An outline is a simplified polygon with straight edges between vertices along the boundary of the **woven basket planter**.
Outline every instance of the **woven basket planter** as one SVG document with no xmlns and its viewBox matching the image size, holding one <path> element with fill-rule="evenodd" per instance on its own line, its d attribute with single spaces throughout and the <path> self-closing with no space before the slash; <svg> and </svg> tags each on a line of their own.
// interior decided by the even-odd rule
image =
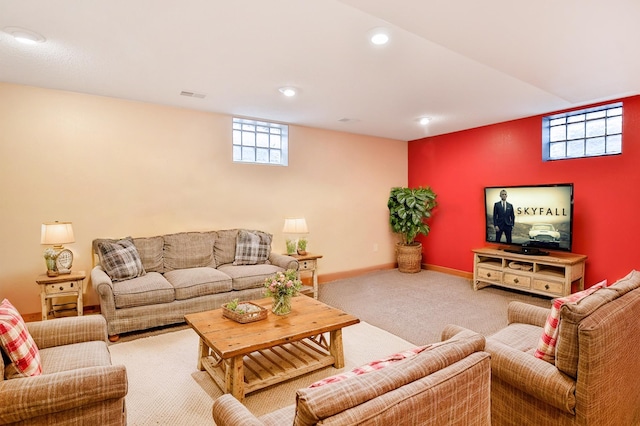
<svg viewBox="0 0 640 426">
<path fill-rule="evenodd" d="M 398 243 L 396 247 L 398 270 L 404 273 L 415 273 L 420 272 L 421 268 L 422 254 L 422 243 L 417 243 L 414 245 L 405 245 Z"/>
</svg>

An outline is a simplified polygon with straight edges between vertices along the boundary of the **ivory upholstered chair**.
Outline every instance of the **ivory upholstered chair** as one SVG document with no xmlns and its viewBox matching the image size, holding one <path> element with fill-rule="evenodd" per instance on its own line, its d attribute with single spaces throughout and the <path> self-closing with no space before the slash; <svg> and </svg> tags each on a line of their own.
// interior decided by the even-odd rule
<svg viewBox="0 0 640 426">
<path fill-rule="evenodd" d="M 491 385 L 492 421 L 493 426 L 510 425 L 590 425 L 597 426 L 640 425 L 640 324 L 640 273 L 634 271 L 610 287 L 601 288 L 578 301 L 564 304 L 560 309 L 555 359 L 550 362 L 534 357 L 550 310 L 514 301 L 508 307 L 508 326 L 487 339 L 485 350 L 491 354 L 492 381 Z"/>
<path fill-rule="evenodd" d="M 29 332 L 38 347 L 43 373 L 36 376 L 5 379 L 5 364 L 0 360 L 0 371 L 3 377 L 0 383 L 0 424 L 23 425 L 126 425 L 125 400 L 128 385 L 125 367 L 121 365 L 111 365 L 110 355 L 107 344 L 107 329 L 105 320 L 100 314 L 56 319 L 47 321 L 26 323 Z"/>
<path fill-rule="evenodd" d="M 213 403 L 213 417 L 217 426 L 304 425 L 414 425 L 439 426 L 443 425 L 482 426 L 490 424 L 490 360 L 488 354 L 483 351 L 485 340 L 483 336 L 456 326 L 448 326 L 443 333 L 452 338 L 428 348 L 412 357 L 401 360 L 383 368 L 346 378 L 340 381 L 325 380 L 328 384 L 298 390 L 296 394 L 297 403 L 257 418 L 243 405 L 229 394 L 223 395 Z"/>
</svg>

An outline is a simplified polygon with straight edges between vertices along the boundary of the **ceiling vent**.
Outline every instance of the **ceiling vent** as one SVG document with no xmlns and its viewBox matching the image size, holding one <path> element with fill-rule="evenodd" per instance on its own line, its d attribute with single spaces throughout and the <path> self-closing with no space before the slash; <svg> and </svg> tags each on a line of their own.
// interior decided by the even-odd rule
<svg viewBox="0 0 640 426">
<path fill-rule="evenodd" d="M 206 96 L 207 95 L 198 93 L 186 91 L 181 91 L 180 95 L 183 96 L 196 98 L 203 99 L 206 97 Z"/>
</svg>

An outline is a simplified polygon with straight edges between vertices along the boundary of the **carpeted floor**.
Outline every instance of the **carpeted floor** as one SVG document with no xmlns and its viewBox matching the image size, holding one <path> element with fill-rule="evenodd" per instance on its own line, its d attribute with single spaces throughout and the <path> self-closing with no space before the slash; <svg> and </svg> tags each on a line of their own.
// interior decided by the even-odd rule
<svg viewBox="0 0 640 426">
<path fill-rule="evenodd" d="M 510 302 L 516 300 L 544 307 L 551 307 L 551 299 L 495 287 L 488 287 L 474 291 L 470 280 L 438 272 L 425 270 L 414 274 L 401 273 L 396 269 L 375 272 L 353 278 L 323 284 L 319 285 L 319 300 L 352 314 L 374 326 L 381 328 L 417 345 L 439 341 L 441 332 L 447 324 L 456 324 L 486 335 L 494 333 L 507 325 L 507 307 Z"/>
<path fill-rule="evenodd" d="M 198 338 L 193 329 L 178 327 L 176 332 L 166 328 L 163 332 L 110 345 L 112 364 L 124 364 L 127 368 L 129 389 L 126 400 L 128 424 L 133 426 L 152 425 L 213 425 L 211 411 L 213 400 L 223 394 L 207 373 L 196 369 Z M 343 339 L 345 359 L 345 367 L 339 370 L 332 367 L 327 367 L 292 380 L 249 394 L 246 399 L 245 404 L 253 414 L 261 415 L 295 403 L 295 391 L 316 381 L 343 371 L 347 371 L 378 358 L 413 347 L 412 343 L 364 322 L 343 329 Z"/>
<path fill-rule="evenodd" d="M 319 285 L 319 300 L 357 316 L 363 323 L 343 329 L 346 368 L 339 370 L 329 367 L 282 384 L 273 386 L 249 395 L 244 403 L 257 416 L 295 402 L 295 390 L 338 372 L 348 370 L 370 361 L 410 347 L 439 341 L 441 332 L 447 324 L 457 324 L 486 335 L 493 333 L 506 325 L 507 306 L 510 301 L 517 300 L 549 308 L 550 299 L 492 287 L 474 291 L 469 280 L 433 271 L 424 270 L 416 274 L 399 273 L 397 269 L 380 271 L 357 277 Z M 207 373 L 196 370 L 198 337 L 186 324 L 124 335 L 118 343 L 110 345 L 113 363 L 126 365 L 129 382 L 129 392 L 126 400 L 129 425 L 187 425 L 212 424 L 211 407 L 213 400 L 222 394 Z"/>
</svg>

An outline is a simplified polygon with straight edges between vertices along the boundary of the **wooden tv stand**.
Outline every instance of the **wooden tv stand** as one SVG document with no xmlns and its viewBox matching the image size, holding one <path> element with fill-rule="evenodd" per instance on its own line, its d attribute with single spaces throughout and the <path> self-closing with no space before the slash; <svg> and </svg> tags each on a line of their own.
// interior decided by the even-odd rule
<svg viewBox="0 0 640 426">
<path fill-rule="evenodd" d="M 491 285 L 495 285 L 547 296 L 554 298 L 569 295 L 572 291 L 572 283 L 577 283 L 578 290 L 584 290 L 584 273 L 587 256 L 571 253 L 552 252 L 547 255 L 527 255 L 509 252 L 494 248 L 473 249 L 474 255 L 474 275 L 473 286 L 475 290 Z"/>
</svg>

